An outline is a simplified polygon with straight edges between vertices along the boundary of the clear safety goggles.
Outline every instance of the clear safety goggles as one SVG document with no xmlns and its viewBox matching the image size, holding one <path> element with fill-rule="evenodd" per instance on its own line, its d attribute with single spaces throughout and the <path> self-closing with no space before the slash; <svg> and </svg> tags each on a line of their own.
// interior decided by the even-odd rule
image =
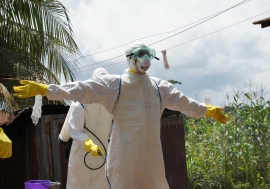
<svg viewBox="0 0 270 189">
<path fill-rule="evenodd" d="M 159 59 L 156 57 L 156 53 L 155 50 L 148 47 L 139 47 L 135 49 L 134 49 L 130 55 L 126 55 L 126 57 L 129 57 L 135 60 L 142 60 L 146 58 L 151 59 L 149 60 L 156 58 L 154 59 Z"/>
</svg>

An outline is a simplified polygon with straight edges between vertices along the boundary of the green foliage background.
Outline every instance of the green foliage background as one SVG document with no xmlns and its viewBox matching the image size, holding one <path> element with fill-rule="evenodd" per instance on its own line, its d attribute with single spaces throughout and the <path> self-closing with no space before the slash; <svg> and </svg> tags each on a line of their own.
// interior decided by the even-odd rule
<svg viewBox="0 0 270 189">
<path fill-rule="evenodd" d="M 187 165 L 191 189 L 219 189 L 223 188 L 234 189 L 270 189 L 270 150 L 269 146 L 270 138 L 270 102 L 264 100 L 263 96 L 256 91 L 251 90 L 248 92 L 243 92 L 235 95 L 233 101 L 229 103 L 225 108 L 226 112 L 230 117 L 229 122 L 224 125 L 218 123 L 211 119 L 206 118 L 196 119 L 187 118 L 185 123 L 186 141 L 186 149 Z"/>
</svg>

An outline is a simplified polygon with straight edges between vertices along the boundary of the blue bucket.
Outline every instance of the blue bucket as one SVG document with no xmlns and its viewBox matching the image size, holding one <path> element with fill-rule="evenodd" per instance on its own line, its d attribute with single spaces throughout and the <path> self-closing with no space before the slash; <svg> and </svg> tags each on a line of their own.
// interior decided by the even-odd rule
<svg viewBox="0 0 270 189">
<path fill-rule="evenodd" d="M 31 181 L 24 182 L 25 188 L 26 189 L 50 189 L 50 181 L 48 180 L 29 180 Z"/>
</svg>

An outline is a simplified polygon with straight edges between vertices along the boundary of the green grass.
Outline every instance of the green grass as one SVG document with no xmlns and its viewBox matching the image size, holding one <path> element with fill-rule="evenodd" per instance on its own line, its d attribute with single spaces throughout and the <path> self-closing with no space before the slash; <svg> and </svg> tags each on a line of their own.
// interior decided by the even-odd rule
<svg viewBox="0 0 270 189">
<path fill-rule="evenodd" d="M 211 119 L 206 118 L 196 119 L 187 118 L 185 122 L 186 142 L 186 149 L 187 165 L 191 189 L 263 189 L 270 188 L 270 150 L 269 146 L 270 140 L 270 101 L 264 101 L 263 96 L 257 96 L 258 92 L 248 91 L 250 92 L 235 95 L 233 101 L 228 104 L 225 109 L 227 114 L 230 116 L 228 123 L 224 125 L 218 123 Z"/>
</svg>

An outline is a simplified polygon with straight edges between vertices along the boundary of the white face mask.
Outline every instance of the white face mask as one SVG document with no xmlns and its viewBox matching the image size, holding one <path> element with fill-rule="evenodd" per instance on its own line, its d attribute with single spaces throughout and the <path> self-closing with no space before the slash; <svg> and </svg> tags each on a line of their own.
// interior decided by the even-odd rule
<svg viewBox="0 0 270 189">
<path fill-rule="evenodd" d="M 147 58 L 145 58 L 145 59 L 141 61 L 137 60 L 136 63 L 137 70 L 142 73 L 146 72 L 149 68 L 151 65 L 151 60 L 150 60 Z"/>
<path fill-rule="evenodd" d="M 151 61 L 147 59 L 146 59 L 142 61 L 137 60 L 136 63 L 134 59 L 131 59 L 127 58 L 127 61 L 129 65 L 129 71 L 130 69 L 133 73 L 135 72 L 144 73 L 149 69 L 151 65 Z"/>
<path fill-rule="evenodd" d="M 129 70 L 133 71 L 134 72 L 144 73 L 150 68 L 151 64 L 151 60 L 155 58 L 156 59 L 157 59 L 155 50 L 150 48 L 139 42 L 137 42 L 128 47 L 125 52 L 129 66 Z"/>
</svg>

